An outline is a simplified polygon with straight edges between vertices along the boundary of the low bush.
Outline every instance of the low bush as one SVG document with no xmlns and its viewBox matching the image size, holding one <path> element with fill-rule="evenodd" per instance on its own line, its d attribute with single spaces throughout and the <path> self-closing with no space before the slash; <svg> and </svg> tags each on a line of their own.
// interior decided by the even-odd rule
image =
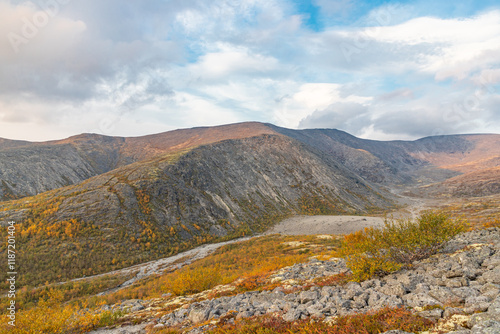
<svg viewBox="0 0 500 334">
<path fill-rule="evenodd" d="M 328 334 L 376 334 L 391 330 L 399 329 L 404 331 L 413 332 L 418 332 L 428 330 L 433 324 L 431 321 L 418 316 L 403 308 L 385 308 L 375 312 L 338 317 L 335 323 L 331 325 L 321 321 L 313 322 L 308 319 L 294 322 L 287 322 L 278 317 L 272 316 L 266 316 L 241 320 L 233 324 L 227 324 L 215 329 L 210 332 L 212 334 L 283 334 L 305 333 Z"/>
<path fill-rule="evenodd" d="M 168 276 L 165 283 L 165 289 L 179 296 L 192 294 L 204 291 L 223 283 L 222 276 L 219 267 L 215 266 L 216 267 L 202 267 L 186 268 L 185 270 L 181 270 L 175 275 Z"/>
<path fill-rule="evenodd" d="M 427 211 L 415 220 L 386 220 L 383 229 L 367 228 L 363 231 L 356 232 L 345 236 L 338 254 L 346 258 L 348 267 L 352 270 L 354 279 L 358 281 L 365 280 L 376 275 L 381 275 L 396 271 L 411 264 L 412 262 L 426 258 L 438 252 L 446 242 L 456 235 L 467 230 L 467 225 L 464 221 L 451 219 L 447 214 Z"/>
<path fill-rule="evenodd" d="M 9 318 L 5 315 L 0 316 L 0 333 L 25 334 L 52 333 L 85 333 L 97 327 L 101 321 L 101 315 L 88 310 L 85 305 L 67 304 L 62 304 L 63 296 L 62 291 L 53 291 L 49 298 L 40 300 L 37 306 L 30 309 L 16 312 L 15 327 L 8 324 Z"/>
</svg>

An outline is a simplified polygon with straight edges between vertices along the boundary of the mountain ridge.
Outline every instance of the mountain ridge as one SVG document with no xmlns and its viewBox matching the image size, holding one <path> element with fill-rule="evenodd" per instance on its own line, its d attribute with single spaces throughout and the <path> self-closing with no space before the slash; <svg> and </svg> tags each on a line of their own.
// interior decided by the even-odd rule
<svg viewBox="0 0 500 334">
<path fill-rule="evenodd" d="M 465 173 L 441 167 L 435 162 L 441 157 L 451 156 L 447 161 L 457 165 L 461 160 L 470 163 L 482 158 L 495 168 L 500 160 L 497 144 L 499 135 L 434 137 L 413 141 L 369 141 L 334 129 L 291 130 L 261 123 L 239 123 L 226 126 L 179 130 L 145 137 L 123 138 L 83 135 L 50 144 L 0 149 L 0 188 L 10 201 L 0 202 L 0 222 L 13 220 L 19 223 L 20 245 L 32 260 L 26 260 L 27 272 L 37 273 L 51 282 L 100 273 L 174 254 L 201 244 L 257 233 L 265 230 L 284 217 L 299 214 L 355 214 L 381 212 L 394 208 L 397 197 L 393 192 L 442 182 Z M 24 282 L 38 283 L 37 278 L 27 275 Z M 14 189 L 27 189 L 26 193 L 14 193 Z M 57 266 L 52 263 L 54 256 L 60 260 Z M 464 153 L 468 159 L 459 160 Z"/>
</svg>

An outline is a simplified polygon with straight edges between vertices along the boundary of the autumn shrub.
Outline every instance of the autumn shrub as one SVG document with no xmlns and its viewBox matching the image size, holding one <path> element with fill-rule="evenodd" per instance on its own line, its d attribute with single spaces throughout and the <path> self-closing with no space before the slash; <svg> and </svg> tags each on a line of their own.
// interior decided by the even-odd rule
<svg viewBox="0 0 500 334">
<path fill-rule="evenodd" d="M 449 239 L 467 229 L 466 223 L 461 220 L 454 220 L 445 214 L 431 211 L 426 211 L 415 220 L 386 220 L 383 229 L 369 228 L 345 236 L 338 254 L 346 258 L 348 267 L 352 270 L 354 279 L 360 281 L 367 279 L 375 275 L 381 275 L 396 271 L 411 264 L 412 262 L 426 258 L 440 250 Z"/>
<path fill-rule="evenodd" d="M 97 327 L 101 320 L 101 316 L 86 309 L 86 305 L 66 304 L 62 304 L 63 296 L 61 291 L 54 291 L 49 298 L 40 300 L 37 307 L 22 311 L 18 310 L 16 317 L 15 327 L 9 326 L 6 314 L 0 317 L 0 333 L 27 334 L 50 333 L 85 333 Z"/>
<path fill-rule="evenodd" d="M 222 283 L 222 277 L 219 269 L 216 265 L 215 267 L 198 267 L 182 269 L 174 275 L 169 276 L 164 284 L 165 290 L 169 291 L 178 296 L 192 294 L 204 291 L 212 288 Z"/>
<path fill-rule="evenodd" d="M 429 320 L 418 316 L 403 308 L 386 308 L 376 311 L 362 314 L 351 315 L 338 317 L 335 322 L 331 325 L 322 321 L 313 322 L 308 319 L 292 322 L 288 322 L 279 317 L 273 316 L 254 317 L 249 319 L 242 319 L 233 324 L 226 324 L 215 329 L 210 332 L 212 334 L 227 334 L 231 333 L 242 334 L 289 334 L 300 333 L 331 334 L 376 334 L 391 330 L 397 329 L 410 332 L 420 332 L 428 329 L 434 324 Z"/>
<path fill-rule="evenodd" d="M 490 220 L 485 223 L 482 224 L 482 227 L 485 228 L 500 227 L 500 219 L 496 219 L 494 220 Z"/>
</svg>

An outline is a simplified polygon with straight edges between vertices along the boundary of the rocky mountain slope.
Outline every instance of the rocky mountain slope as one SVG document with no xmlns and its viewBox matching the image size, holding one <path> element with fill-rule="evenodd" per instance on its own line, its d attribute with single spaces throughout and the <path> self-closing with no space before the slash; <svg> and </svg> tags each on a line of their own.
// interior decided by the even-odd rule
<svg viewBox="0 0 500 334">
<path fill-rule="evenodd" d="M 283 217 L 298 214 L 355 214 L 387 209 L 393 206 L 394 197 L 387 187 L 406 187 L 442 181 L 465 172 L 481 173 L 481 160 L 493 169 L 500 160 L 499 135 L 445 136 L 424 138 L 416 141 L 396 141 L 384 142 L 360 139 L 341 131 L 327 129 L 291 130 L 260 123 L 241 123 L 226 126 L 178 130 L 150 136 L 128 138 L 82 135 L 59 141 L 40 143 L 0 140 L 0 195 L 5 199 L 19 199 L 0 202 L 0 222 L 13 220 L 19 223 L 22 256 L 29 256 L 31 260 L 24 262 L 26 283 L 38 283 L 36 276 L 52 281 L 99 273 L 170 255 L 203 243 L 263 231 Z M 51 189 L 32 197 L 22 197 Z"/>
<path fill-rule="evenodd" d="M 229 139 L 240 139 L 266 134 L 280 134 L 297 140 L 335 158 L 337 162 L 369 181 L 390 186 L 437 182 L 451 177 L 489 167 L 500 166 L 500 135 L 465 135 L 429 137 L 414 141 L 390 141 L 386 142 L 360 139 L 339 130 L 325 129 L 294 130 L 282 128 L 269 124 L 250 122 L 222 126 L 176 130 L 154 135 L 127 138 L 85 134 L 58 141 L 38 143 L 0 139 L 0 200 L 7 200 L 29 196 L 64 186 L 75 184 L 95 176 L 132 163 L 146 160 L 165 154 L 185 151 L 196 147 Z"/>
<path fill-rule="evenodd" d="M 419 194 L 422 196 L 441 196 L 457 198 L 458 197 L 481 197 L 500 194 L 500 167 L 494 167 L 492 168 L 486 168 L 466 173 L 449 179 L 439 183 L 436 183 L 426 186 L 420 188 L 414 192 Z"/>
<path fill-rule="evenodd" d="M 216 298 L 209 297 L 216 291 L 234 291 L 234 284 L 216 287 L 212 290 L 188 296 L 158 298 L 147 300 L 130 300 L 124 303 L 111 306 L 112 309 L 123 309 L 131 312 L 126 316 L 131 321 L 140 321 L 144 324 L 133 330 L 139 330 L 147 325 L 160 330 L 172 327 L 191 334 L 207 332 L 211 328 L 251 317 L 271 315 L 289 322 L 314 319 L 318 321 L 334 324 L 339 317 L 381 310 L 387 307 L 412 309 L 416 314 L 436 323 L 431 333 L 478 334 L 500 333 L 500 229 L 492 228 L 460 234 L 446 244 L 442 252 L 427 259 L 415 262 L 412 267 L 386 276 L 357 283 L 317 285 L 322 279 L 350 274 L 344 259 L 336 258 L 321 260 L 313 258 L 308 262 L 286 267 L 276 272 L 268 278 L 270 284 L 278 285 L 273 290 L 253 291 Z M 157 312 L 166 308 L 174 308 L 169 313 L 159 316 Z M 119 329 L 124 333 L 132 333 L 132 326 Z M 409 333 L 395 330 L 386 333 Z M 109 333 L 105 329 L 93 333 Z"/>
<path fill-rule="evenodd" d="M 261 123 L 244 123 L 225 126 L 177 130 L 159 134 L 140 137 L 112 137 L 93 134 L 85 134 L 72 137 L 63 140 L 37 143 L 22 141 L 13 141 L 0 138 L 0 200 L 7 200 L 30 196 L 61 187 L 78 183 L 92 177 L 135 162 L 149 159 L 159 155 L 181 151 L 227 139 L 236 139 L 274 133 L 271 129 Z"/>
<path fill-rule="evenodd" d="M 172 254 L 205 242 L 263 231 L 279 219 L 294 214 L 351 214 L 376 210 L 392 206 L 390 195 L 379 192 L 376 187 L 348 170 L 331 157 L 289 138 L 275 135 L 264 135 L 250 138 L 229 140 L 199 147 L 183 153 L 174 153 L 131 164 L 91 178 L 78 184 L 50 191 L 34 197 L 0 203 L 0 221 L 14 220 L 19 222 L 21 237 L 18 242 L 33 261 L 26 261 L 24 265 L 37 264 L 29 271 L 39 273 L 43 278 L 60 276 L 65 279 L 102 272 Z M 58 266 L 53 266 L 52 258 L 60 258 Z"/>
<path fill-rule="evenodd" d="M 317 129 L 293 130 L 272 126 L 275 131 L 286 135 L 319 149 L 328 154 L 336 157 L 340 162 L 366 179 L 377 183 L 392 186 L 399 185 L 410 186 L 418 184 L 426 184 L 444 180 L 461 174 L 488 168 L 500 166 L 500 135 L 457 135 L 428 137 L 413 141 L 377 141 L 360 139 L 342 131 L 331 129 Z"/>
</svg>

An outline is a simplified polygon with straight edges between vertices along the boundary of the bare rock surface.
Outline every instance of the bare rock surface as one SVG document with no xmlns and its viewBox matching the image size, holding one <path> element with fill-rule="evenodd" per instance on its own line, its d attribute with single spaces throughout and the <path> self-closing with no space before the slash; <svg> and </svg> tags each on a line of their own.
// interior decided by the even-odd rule
<svg viewBox="0 0 500 334">
<path fill-rule="evenodd" d="M 234 313 L 236 318 L 243 318 L 271 313 L 275 313 L 290 321 L 312 317 L 319 319 L 381 309 L 386 306 L 411 308 L 420 315 L 436 321 L 440 321 L 455 314 L 460 314 L 467 318 L 468 328 L 458 326 L 444 332 L 473 333 L 497 333 L 500 325 L 500 285 L 496 283 L 497 278 L 495 274 L 500 266 L 500 229 L 492 228 L 485 230 L 467 232 L 456 237 L 447 244 L 448 253 L 441 253 L 429 258 L 415 263 L 412 269 L 402 270 L 384 277 L 372 279 L 361 283 L 352 282 L 343 287 L 337 286 L 313 287 L 309 289 L 286 294 L 281 286 L 271 291 L 253 291 L 230 297 L 202 300 L 156 319 L 157 322 L 166 326 L 183 326 L 187 327 L 209 320 L 216 320 L 230 313 Z M 279 281 L 300 289 L 301 281 L 348 272 L 343 259 L 332 259 L 324 262 L 313 258 L 311 261 L 285 268 L 275 273 L 270 279 L 274 282 Z M 388 333 L 401 333 L 396 330 Z M 198 327 L 193 333 L 201 331 Z"/>
</svg>

